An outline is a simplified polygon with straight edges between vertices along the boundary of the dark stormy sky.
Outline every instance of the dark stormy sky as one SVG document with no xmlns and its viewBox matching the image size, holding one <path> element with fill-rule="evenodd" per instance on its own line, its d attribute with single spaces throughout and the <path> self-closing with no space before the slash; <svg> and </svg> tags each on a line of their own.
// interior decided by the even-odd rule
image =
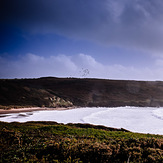
<svg viewBox="0 0 163 163">
<path fill-rule="evenodd" d="M 67 77 L 89 77 L 113 79 L 142 80 L 163 80 L 163 0 L 0 0 L 0 78 L 29 78 L 46 76 Z"/>
</svg>

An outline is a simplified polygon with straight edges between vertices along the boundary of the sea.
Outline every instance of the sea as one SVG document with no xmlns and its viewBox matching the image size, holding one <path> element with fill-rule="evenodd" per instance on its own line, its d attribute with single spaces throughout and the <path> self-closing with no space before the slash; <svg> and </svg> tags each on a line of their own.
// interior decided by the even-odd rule
<svg viewBox="0 0 163 163">
<path fill-rule="evenodd" d="M 132 132 L 145 133 L 154 134 L 158 134 L 163 135 L 163 107 L 158 108 L 152 107 L 135 107 L 127 106 L 125 107 L 116 107 L 112 108 L 108 107 L 93 107 L 89 108 L 89 107 L 70 109 L 72 110 L 46 110 L 42 111 L 24 112 L 20 113 L 2 114 L 0 116 L 0 121 L 7 122 L 18 122 L 39 121 L 55 121 L 55 122 L 67 124 L 68 123 L 87 123 L 97 125 L 103 125 L 109 127 L 119 128 L 123 128 L 128 130 Z"/>
</svg>

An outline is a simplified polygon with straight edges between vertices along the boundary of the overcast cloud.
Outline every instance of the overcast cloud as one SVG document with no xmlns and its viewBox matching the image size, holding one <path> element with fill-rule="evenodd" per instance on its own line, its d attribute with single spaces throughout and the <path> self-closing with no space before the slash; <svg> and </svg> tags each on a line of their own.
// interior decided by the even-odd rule
<svg viewBox="0 0 163 163">
<path fill-rule="evenodd" d="M 30 53 L 23 56 L 20 56 L 17 60 L 13 61 L 14 60 L 8 60 L 4 58 L 0 57 L 0 77 L 3 78 L 27 78 L 29 77 L 34 78 L 47 76 L 66 77 L 71 77 L 90 78 L 94 78 L 117 79 L 128 79 L 129 76 L 131 81 L 132 80 L 162 80 L 163 78 L 163 61 L 161 60 L 156 60 L 157 65 L 155 69 L 145 68 L 141 68 L 127 67 L 120 65 L 112 64 L 114 65 L 102 65 L 104 64 L 98 62 L 92 57 L 88 55 L 84 54 L 79 54 L 74 57 L 70 56 L 61 55 L 48 57 L 48 58 L 37 56 L 39 55 L 32 54 Z"/>
<path fill-rule="evenodd" d="M 162 43 L 163 43 L 163 0 L 94 0 L 27 0 L 2 0 L 1 11 L 2 19 L 3 25 L 11 25 L 30 32 L 35 33 L 39 33 L 43 34 L 50 33 L 56 33 L 79 39 L 83 39 L 92 40 L 108 46 L 114 45 L 127 48 L 138 48 L 149 52 L 154 55 L 162 55 L 163 47 Z"/>
</svg>

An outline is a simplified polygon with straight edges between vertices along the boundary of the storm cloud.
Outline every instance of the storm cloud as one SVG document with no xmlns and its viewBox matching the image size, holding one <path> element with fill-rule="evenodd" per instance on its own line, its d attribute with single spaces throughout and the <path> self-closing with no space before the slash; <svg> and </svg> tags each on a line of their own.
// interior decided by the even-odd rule
<svg viewBox="0 0 163 163">
<path fill-rule="evenodd" d="M 102 0 L 45 0 L 6 0 L 2 0 L 1 3 L 0 13 L 1 15 L 1 32 L 5 30 L 6 26 L 12 26 L 29 32 L 35 34 L 41 34 L 54 33 L 62 35 L 68 37 L 78 39 L 90 40 L 102 44 L 106 46 L 116 46 L 128 48 L 133 48 L 138 49 L 149 52 L 153 55 L 162 55 L 163 47 L 162 42 L 163 44 L 163 1 L 161 0 Z"/>
</svg>

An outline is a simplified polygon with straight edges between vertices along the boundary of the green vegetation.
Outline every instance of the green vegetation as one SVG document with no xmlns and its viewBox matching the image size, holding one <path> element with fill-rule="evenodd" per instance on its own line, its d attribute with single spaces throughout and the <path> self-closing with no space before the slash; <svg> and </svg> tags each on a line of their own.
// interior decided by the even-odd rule
<svg viewBox="0 0 163 163">
<path fill-rule="evenodd" d="M 38 122 L 16 123 L 8 123 L 0 122 L 0 162 L 57 162 L 69 163 L 71 162 L 75 163 L 80 162 L 89 163 L 101 163 L 112 162 L 116 163 L 139 162 L 145 162 L 149 163 L 158 162 L 163 162 L 163 136 L 158 135 L 142 134 L 122 131 L 111 128 L 100 127 L 96 130 L 97 126 L 83 124 L 70 124 L 66 125 L 60 124 L 53 122 Z"/>
</svg>

